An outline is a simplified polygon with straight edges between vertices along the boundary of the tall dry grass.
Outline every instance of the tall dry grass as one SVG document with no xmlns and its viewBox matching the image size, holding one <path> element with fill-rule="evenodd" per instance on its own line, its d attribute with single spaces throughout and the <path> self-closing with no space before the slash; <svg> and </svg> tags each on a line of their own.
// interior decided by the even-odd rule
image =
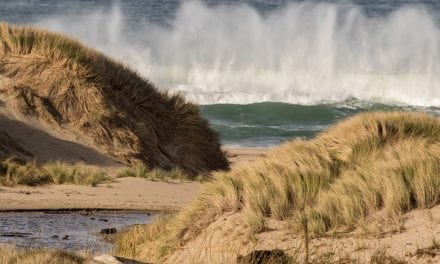
<svg viewBox="0 0 440 264">
<path fill-rule="evenodd" d="M 48 184 L 70 184 L 96 186 L 101 183 L 111 182 L 113 179 L 106 171 L 100 168 L 79 163 L 75 164 L 64 162 L 56 161 L 43 164 L 38 164 L 35 162 L 18 162 L 11 158 L 0 163 L 0 184 L 6 186 L 23 185 L 34 186 Z M 117 177 L 139 177 L 154 181 L 207 181 L 209 178 L 205 175 L 198 175 L 188 174 L 177 168 L 166 170 L 156 168 L 152 170 L 140 163 L 136 165 L 122 169 L 118 172 Z"/>
<path fill-rule="evenodd" d="M 97 186 L 97 184 L 109 181 L 110 179 L 106 172 L 101 169 L 81 164 L 69 164 L 62 162 L 50 162 L 43 165 L 42 168 L 51 178 L 53 183 L 58 184 L 80 184 L 84 185 Z"/>
<path fill-rule="evenodd" d="M 247 167 L 227 173 L 215 174 L 215 180 L 208 184 L 192 204 L 167 223 L 166 234 L 156 238 L 153 233 L 148 239 L 154 243 L 155 250 L 150 248 L 158 259 L 164 257 L 196 237 L 204 228 L 226 212 L 242 212 L 244 221 L 253 233 L 265 231 L 265 222 L 269 217 L 294 223 L 291 227 L 300 232 L 304 227 L 304 222 L 313 234 L 320 235 L 334 231 L 350 231 L 365 223 L 367 218 L 379 212 L 388 219 L 397 219 L 403 213 L 415 208 L 426 208 L 440 203 L 440 119 L 421 113 L 399 112 L 378 112 L 362 114 L 341 122 L 310 141 L 295 140 L 287 143 L 273 151 L 266 157 Z"/>
<path fill-rule="evenodd" d="M 0 183 L 3 185 L 9 186 L 17 184 L 22 185 L 26 185 L 33 186 L 50 183 L 52 182 L 52 178 L 44 171 L 39 168 L 35 162 L 31 162 L 23 164 L 13 161 L 13 159 L 8 159 L 0 163 Z"/>
<path fill-rule="evenodd" d="M 168 213 L 164 214 L 160 214 L 156 216 L 151 224 L 143 225 L 136 225 L 132 227 L 123 233 L 119 234 L 115 242 L 115 254 L 119 256 L 130 258 L 134 258 L 138 257 L 140 253 L 144 250 L 147 244 L 154 243 L 153 238 L 155 239 L 168 232 L 168 226 L 169 222 L 175 214 L 172 213 Z"/>
<path fill-rule="evenodd" d="M 123 162 L 133 164 L 141 161 L 151 168 L 156 167 L 167 169 L 178 167 L 190 174 L 208 173 L 214 170 L 228 169 L 229 165 L 220 147 L 218 134 L 209 127 L 209 123 L 200 114 L 199 107 L 186 101 L 180 95 L 172 95 L 160 90 L 149 81 L 127 67 L 95 51 L 64 35 L 24 26 L 13 26 L 3 23 L 0 27 L 0 75 L 11 80 L 10 84 L 1 88 L 3 96 L 7 96 L 20 112 L 38 118 L 59 129 L 69 129 L 92 139 L 97 148 L 117 158 Z"/>
<path fill-rule="evenodd" d="M 174 168 L 170 170 L 166 170 L 158 168 L 151 169 L 141 163 L 135 165 L 124 169 L 118 172 L 117 177 L 135 177 L 144 178 L 148 180 L 157 181 L 172 181 L 176 180 L 181 181 L 201 181 L 199 182 L 205 181 L 209 179 L 208 175 L 198 174 L 200 175 L 189 174 L 185 172 L 178 168 Z"/>
<path fill-rule="evenodd" d="M 97 184 L 110 181 L 110 179 L 106 172 L 100 169 L 80 164 L 70 164 L 62 162 L 51 162 L 41 165 L 39 165 L 34 162 L 28 162 L 26 163 L 14 161 L 13 158 L 0 162 L 0 184 L 8 186 L 19 185 L 23 185 L 34 186 L 46 184 L 72 184 L 96 186 Z"/>
<path fill-rule="evenodd" d="M 48 249 L 18 249 L 14 247 L 6 246 L 2 246 L 0 249 L 0 264 L 79 264 L 86 263 L 87 257 L 85 254 L 78 254 L 60 250 Z"/>
</svg>

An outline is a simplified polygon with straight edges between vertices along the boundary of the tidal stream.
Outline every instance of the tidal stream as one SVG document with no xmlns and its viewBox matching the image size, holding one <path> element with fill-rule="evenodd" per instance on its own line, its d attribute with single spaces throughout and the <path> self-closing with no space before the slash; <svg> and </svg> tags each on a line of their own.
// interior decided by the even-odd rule
<svg viewBox="0 0 440 264">
<path fill-rule="evenodd" d="M 111 211 L 75 212 L 52 212 L 8 212 L 0 213 L 0 244 L 7 244 L 14 245 L 18 247 L 45 248 L 55 248 L 67 250 L 83 250 L 95 253 L 110 253 L 113 249 L 113 244 L 105 241 L 100 233 L 103 229 L 111 229 L 116 228 L 117 232 L 132 225 L 149 223 L 152 219 L 151 214 L 146 212 Z"/>
</svg>

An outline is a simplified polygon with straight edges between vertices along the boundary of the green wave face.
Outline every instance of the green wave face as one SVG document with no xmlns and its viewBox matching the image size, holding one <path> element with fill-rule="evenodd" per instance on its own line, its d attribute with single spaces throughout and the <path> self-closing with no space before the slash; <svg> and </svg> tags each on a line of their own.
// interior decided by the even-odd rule
<svg viewBox="0 0 440 264">
<path fill-rule="evenodd" d="M 331 104 L 306 106 L 302 105 L 267 102 L 244 105 L 227 104 L 204 105 L 201 110 L 203 115 L 210 121 L 212 127 L 220 133 L 223 144 L 227 146 L 256 147 L 265 147 L 277 145 L 290 139 L 297 138 L 311 138 L 331 125 L 340 120 L 364 111 L 418 110 L 424 111 L 436 114 L 440 110 L 436 108 L 417 108 L 402 106 L 395 106 L 380 104 L 371 104 L 355 102 L 351 102 L 337 105 Z"/>
</svg>

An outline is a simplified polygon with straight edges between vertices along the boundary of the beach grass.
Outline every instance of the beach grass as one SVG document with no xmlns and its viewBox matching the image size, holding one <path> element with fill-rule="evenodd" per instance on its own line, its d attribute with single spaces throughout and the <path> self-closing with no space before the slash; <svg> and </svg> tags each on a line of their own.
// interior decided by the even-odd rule
<svg viewBox="0 0 440 264">
<path fill-rule="evenodd" d="M 19 249 L 15 247 L 9 246 L 0 246 L 0 264 L 79 264 L 86 263 L 88 256 L 84 253 L 75 253 L 61 250 L 53 249 Z"/>
<path fill-rule="evenodd" d="M 118 235 L 115 241 L 115 255 L 121 256 L 129 258 L 136 258 L 142 251 L 147 243 L 151 243 L 153 241 L 159 236 L 168 232 L 167 228 L 169 227 L 168 223 L 176 213 L 169 212 L 169 213 L 157 214 L 151 224 L 139 225 L 132 226 L 132 227 Z"/>
<path fill-rule="evenodd" d="M 100 183 L 108 182 L 110 179 L 104 171 L 98 168 L 95 168 L 81 164 L 72 164 L 61 162 L 49 162 L 39 166 L 36 162 L 17 162 L 12 159 L 8 159 L 0 163 L 0 183 L 7 186 L 22 185 L 35 186 L 47 184 L 71 184 L 95 186 Z"/>
<path fill-rule="evenodd" d="M 118 178 L 127 177 L 137 177 L 144 178 L 148 180 L 157 181 L 171 181 L 175 180 L 182 181 L 206 181 L 210 177 L 208 175 L 198 174 L 189 174 L 178 168 L 174 168 L 170 170 L 166 170 L 159 168 L 155 168 L 151 169 L 141 163 L 139 163 L 131 167 L 125 168 L 119 171 L 117 175 Z"/>
<path fill-rule="evenodd" d="M 0 163 L 0 184 L 7 186 L 22 185 L 35 186 L 47 184 L 69 184 L 95 186 L 102 183 L 111 182 L 113 179 L 108 172 L 100 168 L 79 163 L 73 164 L 59 161 L 49 162 L 40 165 L 35 162 L 20 162 L 10 158 Z M 116 177 L 138 177 L 153 181 L 162 181 L 166 182 L 177 181 L 196 181 L 203 182 L 209 179 L 209 175 L 199 175 L 189 174 L 178 168 L 167 170 L 156 168 L 151 169 L 141 163 L 139 163 L 131 167 L 127 167 L 119 170 Z"/>
<path fill-rule="evenodd" d="M 334 232 L 351 232 L 364 225 L 371 216 L 380 215 L 383 223 L 398 222 L 402 214 L 416 208 L 427 208 L 440 204 L 440 120 L 425 113 L 405 112 L 377 112 L 361 114 L 343 121 L 309 141 L 301 140 L 294 140 L 279 147 L 263 158 L 246 167 L 226 173 L 215 174 L 213 181 L 208 183 L 192 204 L 168 221 L 166 231 L 155 239 L 151 237 L 153 248 L 147 246 L 160 259 L 170 254 L 177 248 L 196 238 L 204 228 L 215 221 L 223 214 L 240 212 L 251 235 L 266 231 L 266 220 L 271 218 L 292 223 L 289 228 L 301 235 L 305 228 L 314 236 L 330 235 Z"/>
<path fill-rule="evenodd" d="M 106 172 L 101 169 L 94 167 L 84 165 L 80 164 L 73 164 L 73 165 L 61 162 L 50 162 L 43 165 L 42 167 L 48 174 L 52 178 L 53 183 L 58 184 L 74 184 L 95 186 L 100 183 L 106 182 L 110 180 Z"/>
<path fill-rule="evenodd" d="M 22 163 L 15 162 L 13 159 L 8 159 L 0 163 L 0 183 L 7 186 L 20 185 L 25 185 L 34 186 L 51 183 L 52 179 L 49 175 L 34 162 Z"/>
</svg>

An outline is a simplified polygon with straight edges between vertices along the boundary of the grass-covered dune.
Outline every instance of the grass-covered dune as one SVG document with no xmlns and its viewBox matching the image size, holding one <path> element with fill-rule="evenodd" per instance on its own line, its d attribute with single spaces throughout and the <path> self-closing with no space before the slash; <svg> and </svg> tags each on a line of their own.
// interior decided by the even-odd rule
<svg viewBox="0 0 440 264">
<path fill-rule="evenodd" d="M 159 167 L 167 169 L 178 167 L 190 173 L 197 173 L 228 168 L 228 163 L 220 148 L 217 133 L 210 129 L 208 122 L 201 117 L 197 106 L 187 102 L 180 95 L 171 95 L 158 90 L 153 84 L 125 66 L 93 50 L 66 36 L 28 27 L 0 24 L 0 93 L 3 107 L 11 107 L 21 114 L 30 117 L 36 118 L 55 130 L 65 130 L 85 138 L 82 142 L 88 142 L 102 152 L 116 158 L 125 163 L 143 162 L 151 167 Z M 8 145 L 0 144 L 1 157 L 11 154 L 18 156 L 32 156 L 7 134 L 3 130 L 0 136 L 7 139 Z"/>
<path fill-rule="evenodd" d="M 301 237 L 306 228 L 311 237 L 327 237 L 361 231 L 375 235 L 372 228 L 376 222 L 380 232 L 395 225 L 397 232 L 404 230 L 399 227 L 403 214 L 417 208 L 430 208 L 440 203 L 440 119 L 421 113 L 399 112 L 378 112 L 361 114 L 341 122 L 309 141 L 295 140 L 287 143 L 276 149 L 266 157 L 241 169 L 217 174 L 192 204 L 175 216 L 162 219 L 122 240 L 117 251 L 123 255 L 136 255 L 141 258 L 175 261 L 179 259 L 194 258 L 195 263 L 201 259 L 211 263 L 231 262 L 231 258 L 222 260 L 217 258 L 222 253 L 245 252 L 263 246 L 275 248 L 287 243 L 290 249 L 295 248 L 294 237 Z M 276 230 L 284 230 L 289 235 L 273 235 Z"/>
</svg>

